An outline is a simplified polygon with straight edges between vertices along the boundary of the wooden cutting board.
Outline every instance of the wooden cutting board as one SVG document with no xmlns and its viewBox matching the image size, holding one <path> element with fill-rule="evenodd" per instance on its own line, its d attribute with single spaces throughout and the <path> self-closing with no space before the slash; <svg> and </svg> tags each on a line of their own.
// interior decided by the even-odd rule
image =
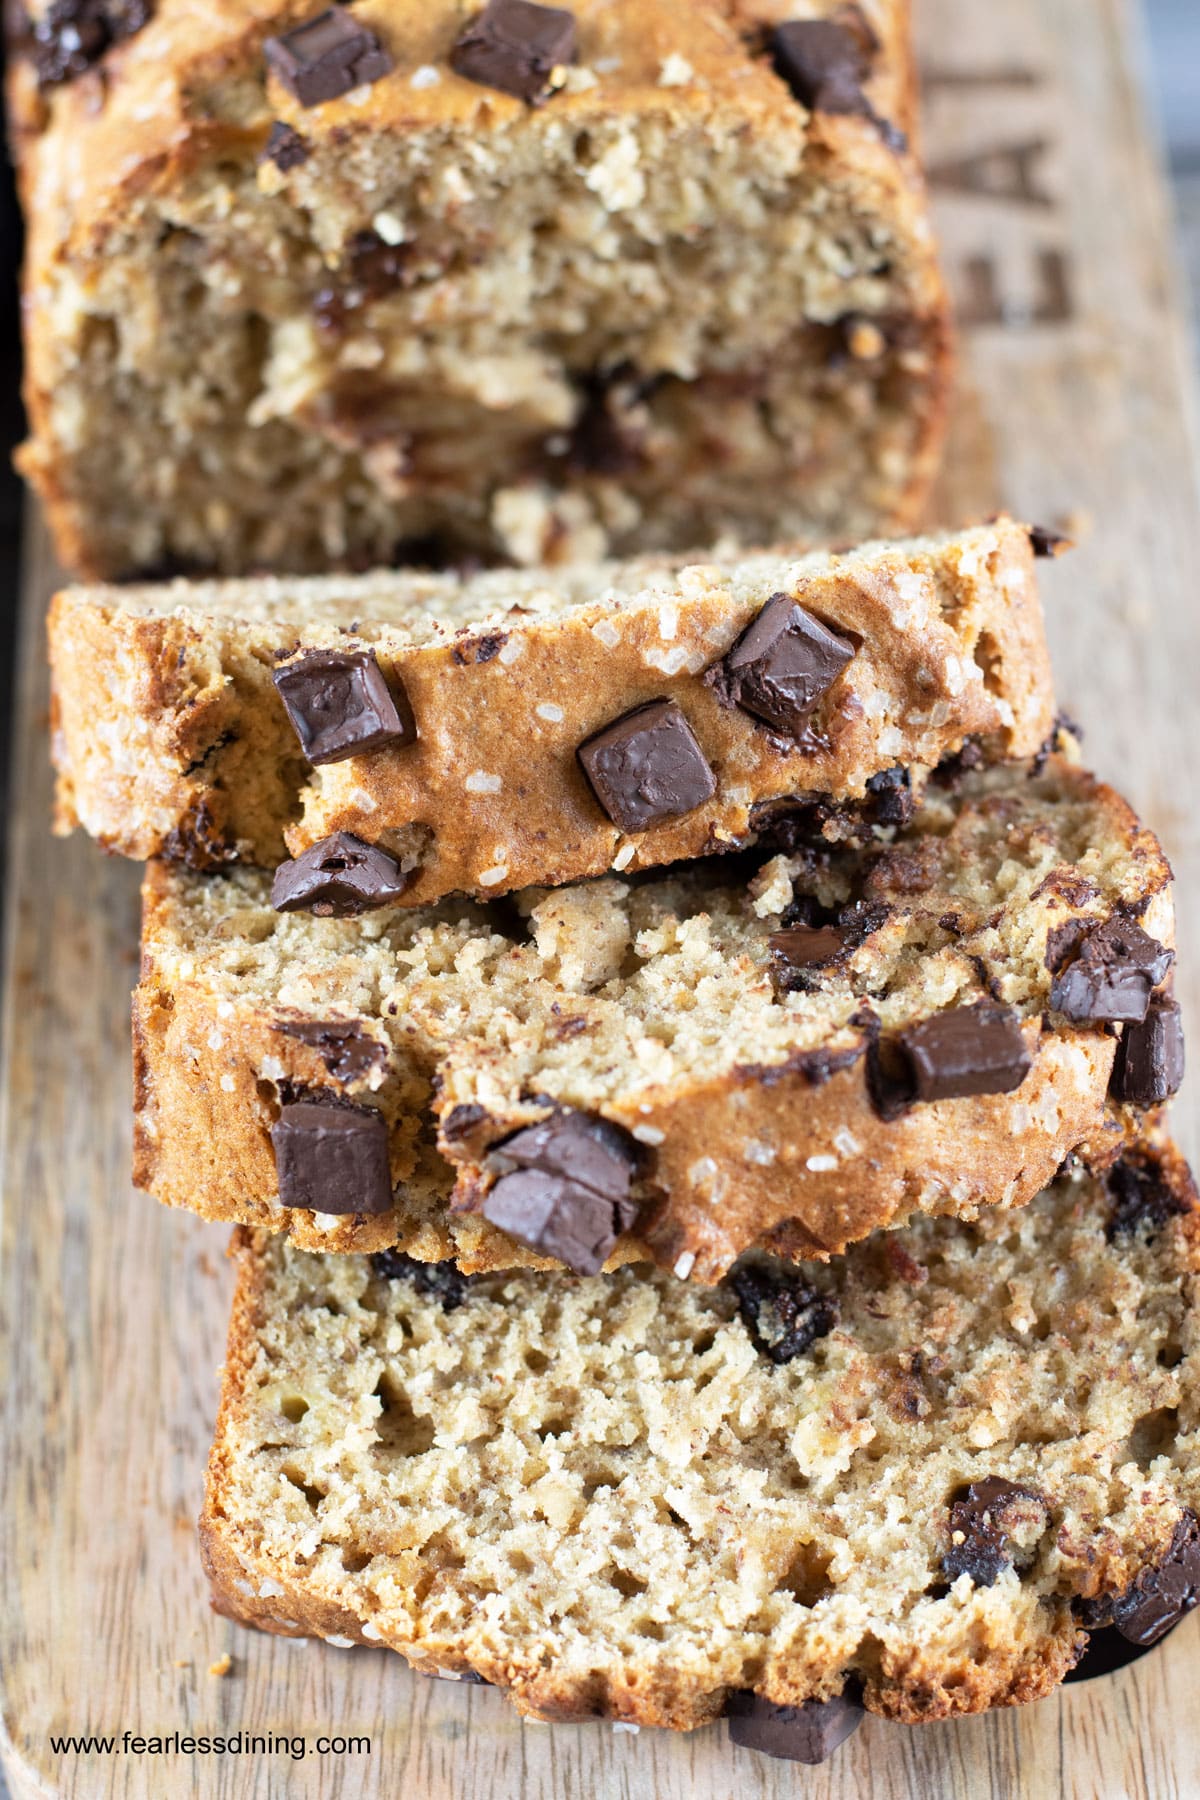
<svg viewBox="0 0 1200 1800">
<path fill-rule="evenodd" d="M 209 1613 L 193 1540 L 230 1288 L 222 1229 L 162 1211 L 129 1188 L 127 1004 L 137 958 L 136 869 L 50 837 L 40 612 L 54 574 L 36 532 L 29 557 L 11 840 L 5 1010 L 2 1282 L 0 1321 L 8 1442 L 2 1462 L 0 1657 L 4 1680 L 3 1749 L 13 1796 L 131 1797 L 402 1796 L 423 1800 L 685 1800 L 806 1794 L 817 1800 L 1072 1796 L 1156 1800 L 1200 1794 L 1200 1616 L 1131 1668 L 1016 1713 L 910 1729 L 872 1721 L 822 1769 L 809 1772 L 731 1749 L 721 1726 L 688 1736 L 523 1724 L 496 1693 L 413 1678 L 395 1657 L 254 1636 Z M 964 326 L 962 388 L 941 517 L 963 518 L 1002 506 L 1078 533 L 1080 550 L 1044 576 L 1063 703 L 1086 728 L 1091 760 L 1124 788 L 1165 839 L 1179 876 L 1182 991 L 1192 1021 L 1200 1020 L 1200 767 L 1196 724 L 1200 658 L 1200 534 L 1185 314 L 1170 261 L 1166 199 L 1140 105 L 1138 21 L 1122 0 L 918 0 L 928 152 L 951 277 Z M 238 1732 L 308 1739 L 303 1760 L 288 1749 L 222 1756 L 56 1752 L 50 1735 Z M 1198 1150 L 1196 1078 L 1175 1109 L 1185 1148 Z M 316 1754 L 318 1735 L 365 1736 L 370 1752 Z"/>
</svg>

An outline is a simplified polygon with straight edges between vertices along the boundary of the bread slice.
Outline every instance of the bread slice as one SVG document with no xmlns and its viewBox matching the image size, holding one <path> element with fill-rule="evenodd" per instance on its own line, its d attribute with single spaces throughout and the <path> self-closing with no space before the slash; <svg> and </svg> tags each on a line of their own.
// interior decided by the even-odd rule
<svg viewBox="0 0 1200 1800">
<path fill-rule="evenodd" d="M 166 1203 L 285 1232 L 312 1249 L 402 1249 L 479 1268 L 543 1254 L 590 1273 L 615 1249 L 712 1281 L 755 1242 L 795 1257 L 828 1254 L 915 1210 L 964 1214 L 1028 1201 L 1072 1151 L 1101 1163 L 1115 1155 L 1132 1120 L 1179 1083 L 1178 1013 L 1167 996 L 1173 926 L 1168 867 L 1156 842 L 1112 791 L 1056 752 L 1042 766 L 942 771 L 918 816 L 864 844 L 838 842 L 839 819 L 792 819 L 793 851 L 715 858 L 654 875 L 527 892 L 488 910 L 461 899 L 418 911 L 390 908 L 343 920 L 272 910 L 267 876 L 247 869 L 205 876 L 151 864 L 145 887 L 142 980 L 135 997 L 135 1178 Z M 458 1181 L 422 1162 L 432 1115 Z M 405 1184 L 417 1168 L 420 1197 L 414 1207 Z"/>
<path fill-rule="evenodd" d="M 705 565 L 649 561 L 576 570 L 433 577 L 420 574 L 68 590 L 55 599 L 50 621 L 59 830 L 81 823 L 107 847 L 140 858 L 164 854 L 204 868 L 239 857 L 270 866 L 342 831 L 383 847 L 398 864 L 388 889 L 409 906 L 462 890 L 481 895 L 677 860 L 753 838 L 764 811 L 792 795 L 877 809 L 879 782 L 899 766 L 913 783 L 971 736 L 989 757 L 1033 755 L 1051 729 L 1052 686 L 1027 528 L 1005 520 L 949 536 L 863 548 L 847 556 L 767 554 Z M 616 790 L 586 746 L 635 709 L 666 700 L 692 736 L 689 765 L 654 802 Z M 754 644 L 730 672 L 729 654 L 759 616 L 792 621 L 780 642 L 795 649 L 791 685 L 748 680 Z"/>
<path fill-rule="evenodd" d="M 121 576 L 174 563 L 228 573 L 406 561 L 416 545 L 534 562 L 690 546 L 733 532 L 743 541 L 846 541 L 915 524 L 940 451 L 948 370 L 946 302 L 912 134 L 914 86 L 906 0 L 814 0 L 795 55 L 772 32 L 792 9 L 778 0 L 573 0 L 560 64 L 483 66 L 464 41 L 478 7 L 455 0 L 374 0 L 341 12 L 352 91 L 296 67 L 297 40 L 323 7 L 282 1 L 199 9 L 188 0 L 103 10 L 84 36 L 70 7 L 31 0 L 32 30 L 12 61 L 11 103 L 29 233 L 26 396 L 32 431 L 21 464 L 42 495 L 64 564 L 94 576 Z"/>
<path fill-rule="evenodd" d="M 974 1222 L 923 1218 L 822 1265 L 745 1264 L 710 1290 L 643 1267 L 585 1279 L 515 1272 L 466 1279 L 394 1256 L 315 1257 L 264 1233 L 235 1236 L 238 1283 L 200 1535 L 219 1609 L 266 1630 L 397 1649 L 421 1672 L 482 1676 L 539 1719 L 606 1717 L 685 1729 L 706 1723 L 748 1692 L 789 1707 L 860 1686 L 868 1710 L 911 1723 L 1040 1698 L 1064 1677 L 1097 1626 L 1149 1643 L 1195 1600 L 1200 1583 L 1200 1352 L 1196 1192 L 1179 1156 L 1140 1146 L 1103 1177 L 1067 1173 L 1022 1211 L 989 1211 Z"/>
</svg>

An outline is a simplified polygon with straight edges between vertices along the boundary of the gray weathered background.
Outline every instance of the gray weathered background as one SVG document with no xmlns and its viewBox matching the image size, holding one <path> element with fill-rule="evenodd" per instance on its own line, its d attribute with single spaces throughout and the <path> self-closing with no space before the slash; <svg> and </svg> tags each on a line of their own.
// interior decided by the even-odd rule
<svg viewBox="0 0 1200 1800">
<path fill-rule="evenodd" d="M 1191 285 L 1194 306 L 1200 331 L 1200 0 L 1145 0 L 1151 46 L 1151 67 L 1176 199 L 1182 252 Z"/>
</svg>

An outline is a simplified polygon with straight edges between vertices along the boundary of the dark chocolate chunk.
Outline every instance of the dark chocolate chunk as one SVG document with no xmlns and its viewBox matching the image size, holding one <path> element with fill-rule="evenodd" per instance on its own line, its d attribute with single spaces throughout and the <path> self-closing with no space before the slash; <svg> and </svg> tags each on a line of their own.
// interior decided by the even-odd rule
<svg viewBox="0 0 1200 1800">
<path fill-rule="evenodd" d="M 596 797 L 608 816 L 624 833 L 638 832 L 694 809 L 716 794 L 716 781 L 684 714 L 672 700 L 660 699 L 640 706 L 611 723 L 580 745 L 577 754 Z"/>
<path fill-rule="evenodd" d="M 497 1154 L 518 1167 L 534 1169 L 574 1181 L 615 1202 L 628 1202 L 632 1177 L 638 1165 L 638 1154 L 627 1132 L 612 1123 L 576 1110 L 560 1112 L 532 1126 L 526 1127 L 496 1146 Z"/>
<path fill-rule="evenodd" d="M 470 1103 L 455 1105 L 440 1122 L 439 1133 L 442 1140 L 448 1144 L 460 1143 L 471 1136 L 479 1125 L 488 1119 L 487 1109 L 480 1105 Z"/>
<path fill-rule="evenodd" d="M 1073 540 L 1065 535 L 1041 526 L 1033 525 L 1028 528 L 1028 535 L 1035 556 L 1041 558 L 1055 558 L 1073 547 Z"/>
<path fill-rule="evenodd" d="M 281 121 L 274 121 L 260 160 L 272 162 L 281 172 L 285 172 L 304 163 L 308 159 L 310 152 L 307 142 L 293 127 Z"/>
<path fill-rule="evenodd" d="M 357 1022 L 342 1020 L 297 1020 L 278 1022 L 278 1029 L 284 1034 L 311 1045 L 321 1056 L 329 1073 L 338 1081 L 347 1084 L 361 1079 L 386 1066 L 388 1052 L 386 1046 L 363 1030 Z"/>
<path fill-rule="evenodd" d="M 797 924 L 770 934 L 769 945 L 772 956 L 779 963 L 791 969 L 825 968 L 841 960 L 847 952 L 846 934 L 836 925 L 812 926 Z"/>
<path fill-rule="evenodd" d="M 338 832 L 311 846 L 292 861 L 281 864 L 275 872 L 271 894 L 272 906 L 278 911 L 307 910 L 320 917 L 348 917 L 397 901 L 411 883 L 412 875 L 403 871 L 398 860 L 381 846 L 368 844 L 348 832 Z"/>
<path fill-rule="evenodd" d="M 468 1296 L 469 1280 L 452 1262 L 420 1262 L 393 1247 L 370 1255 L 369 1261 L 373 1272 L 382 1279 L 407 1281 L 426 1297 L 437 1300 L 446 1313 L 460 1307 Z"/>
<path fill-rule="evenodd" d="M 390 244 L 373 227 L 354 232 L 347 244 L 342 266 L 348 285 L 343 297 L 346 304 L 353 307 L 384 296 L 403 284 L 411 254 L 411 247 L 408 243 Z"/>
<path fill-rule="evenodd" d="M 1021 1085 L 1033 1062 L 1022 1035 L 1019 1018 L 1011 1008 L 986 1001 L 945 1011 L 901 1032 L 896 1041 L 911 1070 L 915 1098 L 925 1102 L 965 1096 L 1008 1093 Z"/>
<path fill-rule="evenodd" d="M 390 688 L 371 649 L 353 651 L 327 647 L 305 651 L 274 669 L 273 679 L 306 757 L 313 765 L 324 765 L 371 752 L 387 745 L 413 744 L 418 734 L 403 684 L 396 678 Z"/>
<path fill-rule="evenodd" d="M 1110 1095 L 1119 1102 L 1142 1106 L 1156 1105 L 1166 1101 L 1179 1090 L 1185 1071 L 1185 1050 L 1181 1010 L 1178 1004 L 1164 997 L 1154 997 L 1143 1022 L 1125 1026 L 1117 1048 L 1109 1090 Z"/>
<path fill-rule="evenodd" d="M 309 21 L 277 37 L 265 40 L 264 51 L 268 67 L 278 80 L 304 107 L 314 106 L 344 94 L 363 84 L 373 83 L 393 70 L 393 60 L 376 35 L 343 6 L 334 4 Z"/>
<path fill-rule="evenodd" d="M 1012 1561 L 1006 1517 L 1023 1501 L 1045 1507 L 1040 1495 L 999 1477 L 988 1477 L 970 1484 L 952 1503 L 949 1510 L 950 1545 L 942 1559 L 942 1570 L 951 1583 L 965 1573 L 980 1587 L 991 1586 Z"/>
<path fill-rule="evenodd" d="M 629 1193 L 638 1158 L 631 1140 L 619 1127 L 577 1111 L 564 1111 L 515 1134 L 497 1148 L 503 1167 L 516 1165 L 493 1186 L 480 1209 L 488 1220 L 530 1248 L 557 1258 L 579 1274 L 595 1274 L 602 1266 L 618 1237 L 635 1221 L 638 1207 Z"/>
<path fill-rule="evenodd" d="M 1144 1228 L 1152 1234 L 1161 1229 L 1171 1217 L 1184 1215 L 1190 1210 L 1189 1199 L 1179 1193 L 1169 1180 L 1157 1159 L 1129 1153 L 1116 1162 L 1106 1173 L 1105 1180 L 1112 1204 L 1105 1233 L 1110 1242 Z"/>
<path fill-rule="evenodd" d="M 62 84 L 82 75 L 99 63 L 112 46 L 133 36 L 148 23 L 153 14 L 152 0 L 53 0 L 47 9 L 29 22 L 32 59 L 40 88 Z"/>
<path fill-rule="evenodd" d="M 493 631 L 477 634 L 464 632 L 451 647 L 452 661 L 459 666 L 486 664 L 495 658 L 508 640 L 508 633 Z"/>
<path fill-rule="evenodd" d="M 1164 978 L 1174 959 L 1174 954 L 1130 921 L 1114 916 L 1082 937 L 1076 956 L 1057 975 L 1051 988 L 1050 1007 L 1076 1023 L 1140 1023 L 1146 1016 L 1153 990 Z"/>
<path fill-rule="evenodd" d="M 551 92 L 551 72 L 574 61 L 577 51 L 577 30 L 574 16 L 567 9 L 534 4 L 527 0 L 488 0 L 486 7 L 464 28 L 450 55 L 451 67 L 462 77 L 474 83 L 498 89 L 535 105 L 545 100 Z"/>
<path fill-rule="evenodd" d="M 775 69 L 799 102 L 810 110 L 829 113 L 870 115 L 870 107 L 862 88 L 869 69 L 869 60 L 861 43 L 849 29 L 830 20 L 800 20 L 780 24 L 771 35 L 771 52 Z"/>
<path fill-rule="evenodd" d="M 581 1276 L 598 1273 L 623 1229 L 612 1200 L 567 1179 L 535 1169 L 520 1169 L 502 1177 L 489 1192 L 480 1211 L 490 1222 L 522 1244 L 545 1255 L 555 1257 Z"/>
<path fill-rule="evenodd" d="M 871 776 L 866 785 L 868 797 L 867 816 L 874 823 L 897 827 L 901 827 L 908 823 L 915 811 L 915 803 L 912 791 L 910 770 L 900 767 L 894 767 Z"/>
<path fill-rule="evenodd" d="M 734 1691 L 726 1702 L 730 1739 L 735 1745 L 773 1757 L 814 1765 L 824 1761 L 857 1730 L 865 1712 L 853 1688 L 828 1701 L 810 1700 L 798 1706 L 778 1705 L 750 1691 Z"/>
<path fill-rule="evenodd" d="M 786 910 L 782 929 L 770 935 L 769 943 L 777 986 L 784 992 L 809 990 L 816 985 L 817 972 L 842 962 L 887 920 L 888 908 L 884 905 L 869 905 L 860 901 L 844 907 L 832 917 L 821 915 L 822 910 L 805 895 Z"/>
<path fill-rule="evenodd" d="M 610 374 L 594 373 L 581 382 L 585 401 L 562 447 L 570 470 L 585 475 L 618 476 L 631 473 L 643 465 L 646 418 L 645 401 L 657 383 L 654 378 L 639 378 L 627 364 Z"/>
<path fill-rule="evenodd" d="M 392 1191 L 389 1168 L 387 1123 L 379 1112 L 371 1109 L 311 1098 L 284 1105 L 271 1131 L 275 1152 L 280 1204 L 331 1214 L 380 1214 L 392 1209 Z"/>
<path fill-rule="evenodd" d="M 787 594 L 779 593 L 771 598 L 714 671 L 712 683 L 726 700 L 765 722 L 781 734 L 798 741 L 804 736 L 811 713 L 857 652 L 854 643 L 829 629 Z"/>
<path fill-rule="evenodd" d="M 1176 1527 L 1167 1555 L 1156 1566 L 1141 1573 L 1127 1591 L 1112 1602 L 1112 1619 L 1120 1634 L 1134 1644 L 1149 1646 L 1155 1643 L 1200 1602 L 1200 1520 L 1189 1510 L 1184 1513 Z"/>
<path fill-rule="evenodd" d="M 777 1364 L 785 1364 L 806 1351 L 834 1328 L 838 1319 L 837 1300 L 808 1285 L 798 1274 L 788 1270 L 774 1270 L 752 1262 L 735 1267 L 727 1279 L 737 1298 L 740 1316 L 757 1351 Z"/>
</svg>

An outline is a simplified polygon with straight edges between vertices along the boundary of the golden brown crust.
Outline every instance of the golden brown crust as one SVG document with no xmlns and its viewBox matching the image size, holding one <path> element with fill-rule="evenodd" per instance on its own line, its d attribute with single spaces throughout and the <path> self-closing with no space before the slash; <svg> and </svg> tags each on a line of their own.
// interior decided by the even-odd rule
<svg viewBox="0 0 1200 1800">
<path fill-rule="evenodd" d="M 1120 1593 L 1165 1554 L 1183 1509 L 1197 1506 L 1194 1300 L 1200 1253 L 1196 1189 L 1178 1151 L 1163 1143 L 1138 1150 L 1180 1216 L 1129 1238 L 1105 1228 L 1111 1198 L 1090 1179 L 1062 1182 L 1024 1214 L 969 1225 L 925 1220 L 910 1233 L 882 1235 L 816 1278 L 841 1297 L 833 1347 L 765 1374 L 762 1360 L 733 1361 L 719 1322 L 730 1306 L 657 1276 L 653 1301 L 608 1276 L 574 1287 L 484 1283 L 482 1312 L 443 1316 L 407 1291 L 389 1296 L 342 1259 L 305 1260 L 261 1234 L 238 1232 L 231 1250 L 239 1268 L 222 1397 L 199 1530 L 218 1610 L 263 1630 L 396 1648 L 422 1673 L 477 1674 L 505 1689 L 521 1712 L 549 1720 L 599 1716 L 688 1730 L 719 1716 L 730 1688 L 751 1686 L 781 1704 L 830 1695 L 857 1676 L 870 1711 L 910 1724 L 1038 1700 L 1057 1686 L 1086 1646 L 1085 1604 Z M 350 1398 L 380 1380 L 407 1385 L 420 1422 L 442 1423 L 439 1406 L 465 1405 L 476 1430 L 474 1358 L 491 1369 L 510 1422 L 506 1443 L 546 1494 L 536 1444 L 547 1441 L 560 1495 L 590 1464 L 583 1445 L 598 1438 L 601 1469 L 618 1457 L 594 1419 L 608 1408 L 645 1415 L 625 1485 L 573 1517 L 567 1508 L 522 1536 L 521 1513 L 491 1511 L 488 1487 L 470 1499 L 477 1544 L 463 1567 L 438 1519 L 457 1482 L 494 1482 L 506 1449 L 457 1449 L 459 1427 L 444 1424 L 428 1499 L 416 1473 L 399 1537 L 377 1536 L 349 1497 L 375 1457 L 372 1417 Z M 1047 1501 L 1016 1579 L 937 1581 L 954 1470 L 1012 1478 Z M 591 1571 L 581 1594 L 572 1575 L 538 1563 L 519 1614 L 498 1603 L 484 1628 L 473 1585 L 502 1567 L 505 1533 L 515 1546 L 556 1542 Z M 581 1391 L 546 1439 L 536 1373 L 557 1348 L 555 1413 L 595 1352 L 569 1343 L 580 1319 L 607 1321 L 615 1394 Z M 748 1597 L 725 1599 L 703 1656 L 691 1639 L 697 1600 L 685 1566 L 697 1557 L 718 1584 L 738 1568 Z M 689 1517 L 679 1568 L 666 1560 L 655 1528 L 639 1543 L 627 1523 L 667 1497 Z M 801 1605 L 781 1613 L 770 1529 L 813 1534 L 783 1579 Z M 271 1488 L 314 1479 L 330 1496 L 289 1526 Z M 615 1561 L 621 1593 L 654 1613 L 649 1636 L 602 1610 Z M 668 1419 L 706 1442 L 706 1474 L 674 1463 Z M 465 1388 L 422 1385 L 420 1345 L 444 1335 L 448 1350 L 429 1364 L 456 1371 Z M 1158 1459 L 1125 1436 L 1137 1418 L 1152 1432 L 1168 1418 L 1179 1448 Z M 670 1346 L 672 1331 L 713 1359 L 693 1375 Z M 899 1380 L 920 1400 L 888 1426 L 889 1387 Z M 615 1373 L 640 1344 L 637 1400 Z M 796 1458 L 813 1496 L 784 1501 Z M 289 1330 L 288 1306 L 312 1318 L 311 1339 Z M 393 1307 L 410 1322 L 403 1331 L 373 1325 Z M 367 1361 L 343 1383 L 346 1344 Z M 589 1644 L 590 1607 L 612 1619 Z M 737 1431 L 720 1435 L 722 1408 L 737 1418 Z M 886 1505 L 864 1496 L 863 1482 L 890 1495 Z M 296 1411 L 273 1411 L 290 1394 L 304 1397 Z M 328 1331 L 327 1362 L 308 1346 Z M 725 1500 L 705 1509 L 706 1483 Z"/>
<path fill-rule="evenodd" d="M 539 613 L 534 589 L 500 577 L 460 587 L 401 576 L 262 587 L 66 590 L 54 599 L 49 622 L 60 831 L 79 821 L 108 848 L 141 858 L 167 854 L 204 868 L 237 856 L 270 865 L 338 830 L 374 841 L 398 832 L 417 838 L 420 861 L 402 903 L 420 906 L 456 890 L 487 897 L 533 883 L 555 885 L 618 868 L 632 872 L 753 839 L 755 808 L 796 794 L 859 802 L 871 778 L 895 766 L 930 768 L 974 737 L 988 757 L 1029 758 L 1048 737 L 1053 713 L 1052 685 L 1027 529 L 1006 519 L 947 538 L 909 542 L 807 563 L 782 555 L 724 564 L 641 563 L 598 569 L 575 603 Z M 296 645 L 347 641 L 339 619 L 355 620 L 387 675 L 405 689 L 417 720 L 418 742 L 327 766 L 314 781 L 270 680 L 273 655 Z M 814 716 L 811 743 L 794 750 L 746 713 L 722 704 L 704 676 L 771 595 L 784 590 L 860 645 L 853 662 Z M 686 715 L 719 784 L 713 800 L 670 822 L 627 837 L 602 812 L 577 763 L 576 746 L 601 727 L 645 700 L 673 698 Z M 404 621 L 440 613 L 434 629 L 415 632 Z M 618 608 L 607 596 L 618 579 L 624 596 Z"/>
<path fill-rule="evenodd" d="M 124 324 L 100 291 L 102 270 L 128 256 L 138 301 L 155 232 L 206 231 L 205 186 L 236 171 L 236 190 L 249 196 L 246 263 L 271 263 L 276 237 L 295 233 L 290 193 L 311 213 L 310 179 L 326 219 L 314 259 L 335 263 L 339 228 L 363 226 L 366 195 L 354 189 L 357 162 L 373 142 L 461 136 L 489 145 L 648 124 L 668 138 L 708 132 L 718 146 L 739 134 L 799 146 L 807 179 L 837 185 L 858 217 L 881 220 L 897 248 L 871 311 L 910 320 L 911 343 L 888 364 L 869 423 L 855 427 L 826 407 L 829 428 L 847 434 L 841 477 L 869 474 L 870 497 L 846 492 L 839 507 L 809 509 L 825 536 L 913 526 L 919 518 L 941 445 L 950 362 L 948 308 L 933 253 L 917 159 L 868 116 L 806 114 L 758 50 L 760 25 L 787 14 L 774 0 L 737 6 L 718 0 L 681 8 L 666 0 L 578 0 L 581 79 L 538 109 L 454 76 L 446 58 L 465 14 L 458 0 L 371 0 L 357 15 L 390 46 L 396 71 L 357 93 L 307 110 L 263 76 L 262 40 L 311 11 L 288 0 L 255 9 L 245 0 L 161 0 L 149 24 L 84 77 L 39 94 L 28 58 L 14 56 L 10 96 L 29 234 L 26 277 L 29 313 L 26 395 L 31 434 L 20 461 L 41 495 L 63 562 L 89 575 L 128 572 L 169 554 L 198 556 L 205 566 L 320 566 L 321 556 L 302 513 L 282 540 L 261 497 L 246 492 L 245 435 L 224 442 L 240 476 L 203 493 L 214 520 L 170 523 L 152 492 L 167 468 L 197 480 L 203 433 L 189 444 L 149 430 L 142 518 L 106 516 L 95 490 L 105 471 L 95 448 L 77 444 L 63 387 Z M 878 118 L 913 131 L 913 68 L 905 4 L 876 0 L 866 10 L 879 46 L 866 92 Z M 338 473 L 340 526 L 350 558 L 380 541 L 381 524 L 356 521 L 354 483 L 374 483 L 369 455 Z M 299 128 L 311 148 L 308 167 L 289 176 L 255 176 L 255 164 L 276 118 Z M 306 444 L 268 450 L 299 486 L 327 423 L 303 408 L 296 421 Z M 805 515 L 804 485 L 813 474 L 778 452 L 779 518 Z M 124 425 L 143 421 L 150 404 L 121 412 L 139 355 L 134 343 L 119 378 L 95 396 Z M 425 484 L 409 475 L 392 540 L 421 531 L 421 509 L 406 508 L 414 490 L 437 512 L 440 477 Z M 567 479 L 566 487 L 597 501 L 592 528 L 616 531 L 594 484 Z M 483 512 L 459 518 L 460 534 L 498 546 Z M 897 396 L 906 425 L 895 441 L 877 418 Z M 217 516 L 258 507 L 244 542 Z M 712 441 L 720 439 L 720 399 L 706 410 Z M 386 474 L 369 503 L 387 515 Z M 652 522 L 639 548 L 663 544 Z M 570 534 L 571 520 L 559 517 L 552 532 Z"/>
<path fill-rule="evenodd" d="M 439 977 L 417 990 L 391 989 L 389 966 L 367 968 L 369 943 L 351 926 L 328 973 L 318 972 L 316 939 L 289 952 L 287 994 L 306 994 L 299 1013 L 276 989 L 277 971 L 234 993 L 218 976 L 218 961 L 245 928 L 247 951 L 272 925 L 252 876 L 242 877 L 225 925 L 193 952 L 186 880 L 160 864 L 149 866 L 145 888 L 143 979 L 134 1000 L 138 1067 L 134 1178 L 166 1203 L 287 1233 L 305 1248 L 364 1251 L 394 1243 L 423 1258 L 453 1257 L 467 1270 L 508 1266 L 529 1256 L 474 1211 L 495 1178 L 489 1148 L 547 1112 L 546 1085 L 557 1080 L 556 1045 L 588 1046 L 589 1067 L 621 1066 L 631 1072 L 596 1101 L 572 1086 L 564 1104 L 593 1105 L 646 1146 L 645 1205 L 637 1237 L 622 1241 L 616 1262 L 644 1256 L 712 1282 L 749 1245 L 759 1241 L 788 1256 L 822 1256 L 918 1210 L 971 1217 L 989 1205 L 1023 1206 L 1073 1151 L 1100 1168 L 1118 1154 L 1137 1118 L 1106 1100 L 1117 1039 L 1103 1028 L 1043 1015 L 1049 979 L 1043 959 L 1048 932 L 1116 904 L 1166 945 L 1174 936 L 1168 867 L 1156 842 L 1116 793 L 1056 757 L 1046 778 L 1053 788 L 1046 812 L 1010 819 L 1014 845 L 1023 837 L 1042 847 L 1056 807 L 1085 819 L 1088 870 L 1114 865 L 1105 899 L 1059 846 L 1048 857 L 1053 886 L 1030 909 L 1000 906 L 1022 948 L 993 951 L 1001 979 L 1033 986 L 1020 1009 L 1031 1069 L 1014 1093 L 917 1105 L 899 1117 L 881 1118 L 869 1095 L 867 1053 L 874 1028 L 847 996 L 843 1023 L 791 1048 L 779 1039 L 758 1057 L 728 1053 L 702 1070 L 689 1061 L 661 1076 L 637 1065 L 612 1004 L 574 986 L 537 988 L 540 950 L 505 949 L 512 988 L 479 987 L 477 1024 L 445 1030 L 461 1001 Z M 328 1217 L 278 1205 L 270 1129 L 282 1096 L 335 1091 L 378 1109 L 389 1125 L 396 1208 L 389 1214 Z M 288 1030 L 298 1016 L 320 1016 L 322 992 L 348 993 L 351 983 L 375 999 L 357 1003 L 360 1030 L 391 1048 L 377 1069 L 345 1080 Z M 994 790 L 963 810 L 981 821 L 1024 805 L 1024 776 L 1006 773 L 979 778 Z M 757 992 L 755 971 L 733 949 L 713 955 L 734 969 L 733 1013 Z M 992 991 L 967 958 L 958 975 L 960 1002 Z M 454 1171 L 428 1153 L 426 1136 L 431 1108 Z M 551 906 L 592 905 L 590 890 L 562 890 Z M 997 903 L 987 881 L 971 902 L 988 920 Z M 712 985 L 707 965 L 687 965 L 676 979 Z M 725 1046 L 738 1021 L 721 1013 L 716 1042 Z M 536 987 L 528 1031 L 517 1011 Z M 198 900 L 220 900 L 222 877 L 214 889 L 195 888 Z M 917 1008 L 939 1010 L 936 984 Z M 884 984 L 882 969 L 855 979 Z"/>
</svg>

